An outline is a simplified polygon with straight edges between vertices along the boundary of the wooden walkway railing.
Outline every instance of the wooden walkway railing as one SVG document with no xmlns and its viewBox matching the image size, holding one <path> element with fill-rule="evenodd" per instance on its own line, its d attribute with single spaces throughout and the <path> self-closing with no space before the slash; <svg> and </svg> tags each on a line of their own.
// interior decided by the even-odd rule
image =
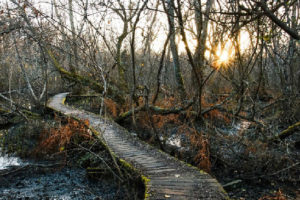
<svg viewBox="0 0 300 200">
<path fill-rule="evenodd" d="M 48 107 L 65 115 L 84 120 L 89 120 L 90 126 L 95 130 L 100 133 L 110 149 L 118 158 L 123 160 L 139 171 L 146 181 L 145 182 L 146 191 L 145 194 L 145 199 L 204 199 L 208 200 L 213 199 L 217 200 L 224 199 L 228 199 L 227 195 L 220 184 L 208 174 L 202 171 L 188 165 L 162 152 L 132 136 L 123 128 L 111 120 L 104 120 L 101 116 L 85 111 L 76 109 L 63 104 L 68 93 L 62 93 L 56 95 L 48 101 Z"/>
</svg>

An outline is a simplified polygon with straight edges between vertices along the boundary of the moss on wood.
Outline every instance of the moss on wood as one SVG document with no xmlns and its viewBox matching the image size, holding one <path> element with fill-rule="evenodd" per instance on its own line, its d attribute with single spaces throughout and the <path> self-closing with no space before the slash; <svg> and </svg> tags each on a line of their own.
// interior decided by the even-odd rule
<svg viewBox="0 0 300 200">
<path fill-rule="evenodd" d="M 118 156 L 116 156 L 110 148 L 105 144 L 104 146 L 109 150 L 114 157 L 118 159 L 120 166 L 124 167 L 123 168 L 123 169 L 131 171 L 136 172 L 140 175 L 140 180 L 142 181 L 143 185 L 145 188 L 144 199 L 156 198 L 158 194 L 155 194 L 155 189 L 153 192 L 152 189 L 151 190 L 152 193 L 150 193 L 150 187 L 152 187 L 152 184 L 148 183 L 151 181 L 150 178 L 143 175 L 139 172 L 131 162 L 135 162 L 133 161 L 131 161 L 129 162 L 124 159 L 122 159 Z M 228 197 L 226 193 L 223 189 L 221 185 L 214 179 L 212 178 L 206 173 L 205 172 L 194 167 L 192 167 L 198 170 L 204 179 L 209 179 L 214 180 L 215 184 L 214 182 L 216 192 L 218 191 L 221 200 L 222 199 L 228 199 Z M 58 98 L 55 103 L 58 104 L 58 101 L 62 101 L 61 100 L 60 98 L 64 97 L 66 94 L 61 94 Z M 182 161 L 179 161 L 182 163 L 186 165 L 187 166 L 182 168 L 184 169 L 187 169 L 192 166 L 190 166 Z M 127 130 L 121 133 L 124 134 L 128 134 Z M 138 160 L 134 160 L 138 163 L 139 163 Z M 155 179 L 155 177 L 153 177 L 153 182 Z M 98 132 L 99 136 L 100 138 L 101 136 Z M 162 154 L 167 154 L 163 152 L 162 152 Z M 198 174 L 198 172 L 195 172 L 195 174 Z M 152 166 L 151 168 L 154 166 L 150 165 Z M 63 101 L 62 104 L 64 101 L 63 99 Z"/>
<path fill-rule="evenodd" d="M 300 126 L 300 121 L 290 126 L 286 129 L 282 131 L 277 135 L 275 137 L 271 138 L 271 142 L 272 141 L 279 139 L 282 140 L 291 135 L 295 132 L 297 131 L 297 130 Z"/>
<path fill-rule="evenodd" d="M 48 50 L 47 52 L 52 61 L 55 68 L 60 72 L 62 76 L 72 81 L 77 82 L 85 86 L 87 86 L 93 90 L 100 93 L 103 93 L 105 89 L 102 84 L 100 84 L 97 82 L 90 79 L 92 78 L 88 77 L 85 77 L 76 73 L 72 73 L 64 69 L 56 59 L 52 52 L 53 51 Z M 107 94 L 118 103 L 123 104 L 125 101 L 120 91 L 117 90 L 111 86 L 107 88 Z"/>
<path fill-rule="evenodd" d="M 149 181 L 150 183 L 150 179 L 147 177 L 143 175 L 141 177 L 143 182 L 145 186 L 144 200 L 145 199 L 146 200 L 150 199 L 150 192 L 148 186 Z"/>
</svg>

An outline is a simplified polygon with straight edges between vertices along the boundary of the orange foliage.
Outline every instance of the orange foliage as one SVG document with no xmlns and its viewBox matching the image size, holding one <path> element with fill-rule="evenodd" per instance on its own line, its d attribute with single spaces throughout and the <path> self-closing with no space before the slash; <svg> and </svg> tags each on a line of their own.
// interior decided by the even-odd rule
<svg viewBox="0 0 300 200">
<path fill-rule="evenodd" d="M 167 124 L 175 124 L 180 125 L 179 114 L 170 114 L 168 115 L 153 115 L 152 118 L 153 123 L 155 127 L 155 128 L 162 129 Z M 138 122 L 140 126 L 149 129 L 151 129 L 151 122 L 147 113 L 148 112 L 140 112 L 139 115 Z"/>
<path fill-rule="evenodd" d="M 118 115 L 117 109 L 117 105 L 113 100 L 106 98 L 105 97 L 104 102 L 105 106 L 108 110 L 110 114 L 114 117 L 117 117 Z"/>
<path fill-rule="evenodd" d="M 179 119 L 179 114 L 171 114 L 165 115 L 155 114 L 152 116 L 153 122 L 155 127 L 160 129 L 164 127 L 164 125 L 169 124 L 177 124 L 179 125 L 181 123 Z M 164 108 L 170 108 L 174 107 L 175 103 L 175 98 L 171 96 L 172 97 L 169 97 L 159 101 L 157 101 L 156 106 L 158 106 Z M 139 115 L 139 124 L 144 127 L 151 128 L 150 121 L 150 120 L 146 112 L 140 112 Z"/>
<path fill-rule="evenodd" d="M 193 159 L 197 166 L 199 168 L 207 172 L 210 172 L 211 168 L 210 156 L 209 145 L 209 140 L 201 133 L 197 132 L 197 130 L 186 125 L 179 119 L 179 114 L 160 115 L 158 114 L 152 116 L 153 121 L 155 128 L 163 129 L 165 125 L 171 124 L 175 124 L 179 126 L 178 131 L 186 134 L 189 138 L 193 149 L 196 153 Z M 163 108 L 171 108 L 175 106 L 177 102 L 175 96 L 170 96 L 156 102 L 156 106 L 159 106 Z M 139 112 L 139 125 L 147 128 L 151 128 L 149 117 L 146 112 Z M 212 116 L 209 112 L 209 116 L 213 117 L 214 113 L 218 113 L 214 115 L 217 115 L 223 117 L 218 111 L 212 111 Z M 188 111 L 188 116 L 192 108 L 192 107 Z"/>
<path fill-rule="evenodd" d="M 149 117 L 146 112 L 139 112 L 138 122 L 139 126 L 144 127 L 142 128 L 150 129 L 151 127 L 150 121 Z"/>
<path fill-rule="evenodd" d="M 244 111 L 240 111 L 239 114 L 240 116 L 247 117 L 247 113 Z"/>
<path fill-rule="evenodd" d="M 153 115 L 153 120 L 154 124 L 157 128 L 161 128 L 166 124 L 179 124 L 180 122 L 178 118 L 179 116 L 179 114 L 171 114 L 167 115 Z"/>
<path fill-rule="evenodd" d="M 153 121 L 155 125 L 157 128 L 161 128 L 166 124 L 180 124 L 179 115 L 180 114 L 171 114 L 167 115 L 153 115 Z M 169 96 L 159 101 L 157 101 L 156 105 L 158 106 L 166 109 L 174 107 L 176 103 L 176 98 L 173 96 Z"/>
<path fill-rule="evenodd" d="M 197 167 L 207 172 L 210 172 L 211 168 L 210 156 L 209 145 L 209 140 L 203 134 L 198 132 L 193 128 L 191 128 L 185 125 L 181 125 L 183 126 L 180 126 L 180 132 L 184 132 L 189 138 L 191 143 L 191 145 L 196 152 L 196 154 L 193 159 L 194 159 L 194 161 L 197 165 Z"/>
<path fill-rule="evenodd" d="M 209 112 L 205 114 L 204 113 L 204 118 L 211 120 L 209 121 L 219 120 L 223 120 L 226 124 L 230 124 L 231 120 L 225 115 L 221 112 L 217 110 L 213 110 Z"/>
<path fill-rule="evenodd" d="M 277 195 L 272 197 L 270 196 L 265 196 L 258 199 L 261 200 L 287 200 L 287 199 L 284 195 L 280 189 L 279 188 L 278 193 L 277 191 L 275 195 Z"/>
<path fill-rule="evenodd" d="M 144 103 L 144 98 L 141 96 L 139 96 L 138 99 L 138 103 L 139 105 L 143 105 Z"/>
<path fill-rule="evenodd" d="M 205 114 L 204 115 L 203 117 L 210 120 L 211 121 L 217 120 L 221 120 L 225 122 L 227 124 L 229 124 L 231 121 L 225 114 L 216 109 L 215 109 Z M 222 102 L 224 100 L 221 98 L 220 97 L 216 103 L 210 103 L 206 102 L 205 98 L 203 96 L 202 98 L 202 105 L 204 108 L 208 108 L 214 106 L 214 105 Z"/>
<path fill-rule="evenodd" d="M 67 118 L 67 123 L 64 125 L 62 125 L 57 128 L 51 128 L 48 130 L 44 130 L 41 134 L 41 139 L 40 143 L 34 152 L 36 154 L 41 152 L 44 153 L 50 153 L 59 152 L 63 151 L 66 145 L 70 143 L 71 138 L 77 135 L 87 139 L 91 139 L 92 138 L 88 131 L 87 125 L 88 126 L 89 124 L 89 120 L 77 121 L 71 118 Z M 58 120 L 57 117 L 56 120 Z"/>
</svg>

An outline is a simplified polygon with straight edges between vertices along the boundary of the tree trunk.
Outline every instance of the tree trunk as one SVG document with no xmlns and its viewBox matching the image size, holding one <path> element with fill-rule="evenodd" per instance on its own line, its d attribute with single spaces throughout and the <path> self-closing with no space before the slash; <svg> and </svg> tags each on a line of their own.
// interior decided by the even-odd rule
<svg viewBox="0 0 300 200">
<path fill-rule="evenodd" d="M 73 6 L 73 0 L 68 0 L 69 12 L 69 19 L 71 27 L 72 36 L 71 47 L 73 51 L 74 55 L 74 65 L 72 63 L 72 56 L 73 55 L 69 54 L 69 64 L 71 73 L 76 73 L 76 70 L 74 66 L 79 66 L 78 65 L 78 56 L 77 47 L 76 36 L 76 32 L 74 23 Z"/>
<path fill-rule="evenodd" d="M 168 19 L 169 24 L 170 42 L 170 47 L 172 55 L 173 60 L 173 64 L 175 76 L 176 84 L 177 84 L 177 88 L 180 94 L 181 100 L 184 100 L 186 97 L 185 89 L 184 88 L 184 84 L 180 68 L 180 64 L 179 59 L 177 47 L 175 40 L 176 36 L 175 26 L 174 13 L 174 0 L 168 0 L 167 2 L 168 6 L 166 11 Z"/>
</svg>

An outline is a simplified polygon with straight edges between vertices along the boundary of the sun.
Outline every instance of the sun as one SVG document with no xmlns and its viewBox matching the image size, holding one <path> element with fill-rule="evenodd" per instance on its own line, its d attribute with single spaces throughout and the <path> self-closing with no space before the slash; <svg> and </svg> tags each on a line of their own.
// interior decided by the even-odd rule
<svg viewBox="0 0 300 200">
<path fill-rule="evenodd" d="M 217 50 L 215 60 L 214 64 L 215 62 L 215 67 L 220 68 L 222 67 L 223 68 L 228 66 L 232 58 L 231 51 L 226 48 L 222 49 L 218 49 L 218 52 Z"/>
<path fill-rule="evenodd" d="M 228 61 L 229 63 L 229 52 L 224 50 L 220 53 L 220 54 L 218 59 L 219 63 L 224 63 L 225 65 Z"/>
<path fill-rule="evenodd" d="M 229 40 L 222 44 L 220 44 L 218 45 L 215 51 L 214 57 L 214 61 L 213 62 L 215 67 L 219 69 L 220 68 L 224 68 L 229 67 L 229 64 L 233 61 L 234 55 L 234 51 L 235 51 L 233 46 L 233 42 L 230 40 Z"/>
</svg>

